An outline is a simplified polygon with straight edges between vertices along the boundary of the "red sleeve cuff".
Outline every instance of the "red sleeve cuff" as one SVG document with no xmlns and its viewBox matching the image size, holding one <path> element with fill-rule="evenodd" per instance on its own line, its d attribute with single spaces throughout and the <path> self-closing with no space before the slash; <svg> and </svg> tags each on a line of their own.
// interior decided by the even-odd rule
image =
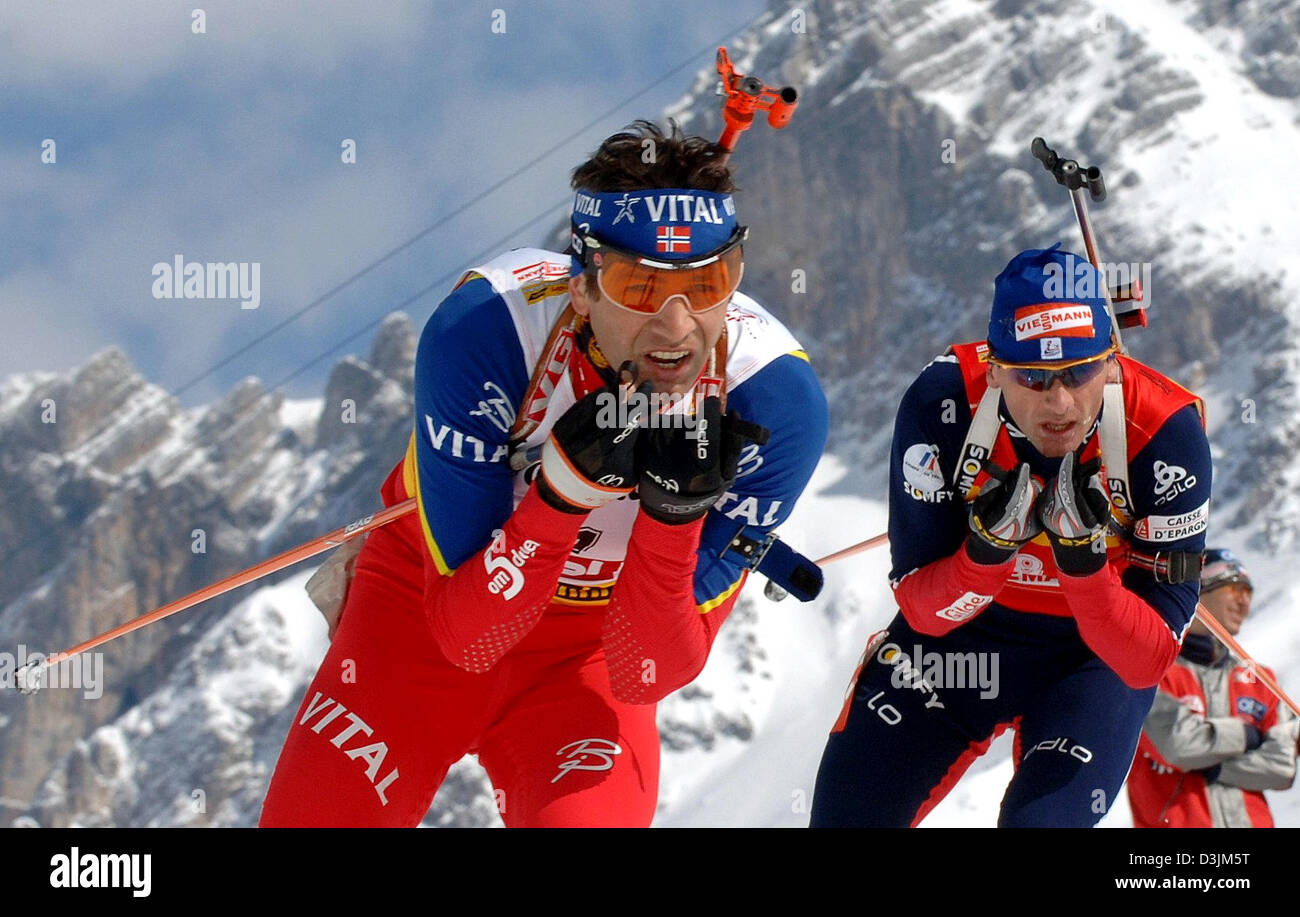
<svg viewBox="0 0 1300 917">
<path fill-rule="evenodd" d="M 495 538 L 448 576 L 439 576 L 432 564 L 426 565 L 425 612 L 438 646 L 452 663 L 473 673 L 487 672 L 535 626 L 554 594 L 556 584 L 586 516 L 566 513 L 547 504 L 532 486 Z"/>
<path fill-rule="evenodd" d="M 1131 688 L 1140 689 L 1156 685 L 1177 656 L 1180 647 L 1177 638 L 1168 624 L 1155 609 L 1124 587 L 1117 570 L 1110 563 L 1091 575 L 1079 577 L 1057 574 L 1061 589 L 1085 643 Z"/>
<path fill-rule="evenodd" d="M 578 531 L 587 519 L 587 514 L 565 512 L 550 505 L 541 497 L 535 480 L 521 500 L 509 522 L 519 524 L 523 533 L 539 542 L 563 547 L 566 555 L 572 548 L 576 540 Z"/>
<path fill-rule="evenodd" d="M 705 517 L 683 524 L 667 524 L 658 521 L 643 511 L 639 511 L 635 520 L 633 535 L 629 542 L 629 555 L 634 547 L 649 560 L 682 566 L 680 562 L 684 557 L 689 557 L 691 562 L 683 572 L 688 583 L 693 581 L 695 554 L 698 548 Z"/>
<path fill-rule="evenodd" d="M 919 633 L 930 636 L 942 636 L 976 615 L 991 603 L 1014 569 L 1014 557 L 999 565 L 984 565 L 976 563 L 962 546 L 954 555 L 934 562 L 905 576 L 894 587 L 895 597 L 907 623 Z"/>
</svg>

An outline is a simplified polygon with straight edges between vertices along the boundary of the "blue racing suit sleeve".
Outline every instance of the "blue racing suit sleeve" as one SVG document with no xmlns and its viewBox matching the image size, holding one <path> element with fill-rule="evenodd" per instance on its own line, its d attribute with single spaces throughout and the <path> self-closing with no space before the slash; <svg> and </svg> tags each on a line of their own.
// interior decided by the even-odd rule
<svg viewBox="0 0 1300 917">
<path fill-rule="evenodd" d="M 438 305 L 426 324 L 417 349 L 414 386 L 415 414 L 414 436 L 420 521 L 428 551 L 439 572 L 447 575 L 484 546 L 512 513 L 513 489 L 507 445 L 516 409 L 528 384 L 528 370 L 507 305 L 486 280 L 478 277 L 461 284 Z"/>
<path fill-rule="evenodd" d="M 1169 417 L 1154 436 L 1129 464 L 1136 516 L 1131 543 L 1133 548 L 1144 553 L 1180 551 L 1199 553 L 1204 550 L 1209 517 L 1212 471 L 1209 444 L 1196 407 L 1189 404 Z M 1160 614 L 1180 641 L 1193 617 L 1199 595 L 1199 581 L 1175 584 L 1157 582 L 1150 571 L 1131 565 L 1121 577 L 1125 587 L 1148 603 Z"/>
<path fill-rule="evenodd" d="M 928 365 L 903 395 L 897 414 L 891 447 L 888 526 L 892 566 L 890 578 L 893 583 L 935 561 L 954 555 L 960 549 L 967 532 L 966 511 L 962 496 L 954 491 L 956 462 L 972 418 L 956 358 L 940 357 Z"/>
</svg>

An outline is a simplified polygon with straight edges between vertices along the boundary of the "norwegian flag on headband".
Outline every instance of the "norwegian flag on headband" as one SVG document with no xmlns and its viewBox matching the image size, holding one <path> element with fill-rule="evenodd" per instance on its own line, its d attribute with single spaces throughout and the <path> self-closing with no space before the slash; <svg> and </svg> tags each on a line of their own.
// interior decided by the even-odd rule
<svg viewBox="0 0 1300 917">
<path fill-rule="evenodd" d="M 582 239 L 588 235 L 605 244 L 664 261 L 688 260 L 721 247 L 734 237 L 739 228 L 734 201 L 730 194 L 678 188 L 652 188 L 643 190 L 600 192 L 576 189 L 571 220 L 574 240 L 572 274 L 583 271 Z"/>
<path fill-rule="evenodd" d="M 689 252 L 691 245 L 691 228 L 687 226 L 658 227 L 656 239 L 656 251 L 662 253 Z"/>
</svg>

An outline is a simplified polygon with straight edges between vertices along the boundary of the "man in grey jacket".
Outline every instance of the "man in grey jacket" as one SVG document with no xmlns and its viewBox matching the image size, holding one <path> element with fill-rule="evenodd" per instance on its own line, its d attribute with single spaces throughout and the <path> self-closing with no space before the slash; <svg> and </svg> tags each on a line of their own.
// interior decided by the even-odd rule
<svg viewBox="0 0 1300 917">
<path fill-rule="evenodd" d="M 1273 819 L 1262 791 L 1289 789 L 1296 774 L 1297 719 L 1257 678 L 1253 669 L 1227 651 L 1198 620 L 1190 627 L 1179 656 L 1162 679 L 1144 728 L 1127 785 L 1135 827 L 1273 827 Z M 1230 634 L 1236 636 L 1250 611 L 1253 586 L 1241 562 L 1227 549 L 1206 549 L 1201 577 L 1201 603 Z"/>
</svg>

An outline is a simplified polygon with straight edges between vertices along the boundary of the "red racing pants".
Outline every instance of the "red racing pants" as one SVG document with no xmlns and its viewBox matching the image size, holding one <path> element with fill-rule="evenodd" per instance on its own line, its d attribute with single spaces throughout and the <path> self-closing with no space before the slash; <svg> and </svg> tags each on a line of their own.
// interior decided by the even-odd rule
<svg viewBox="0 0 1300 917">
<path fill-rule="evenodd" d="M 625 705 L 612 697 L 600 639 L 604 609 L 552 604 L 535 627 L 488 672 L 476 675 L 452 665 L 438 649 L 422 611 L 424 575 L 421 555 L 390 525 L 371 534 L 360 554 L 337 633 L 293 721 L 263 804 L 260 826 L 414 826 L 420 824 L 450 766 L 467 754 L 476 754 L 494 785 L 496 806 L 507 826 L 649 826 L 657 803 L 659 760 L 655 705 Z"/>
</svg>

